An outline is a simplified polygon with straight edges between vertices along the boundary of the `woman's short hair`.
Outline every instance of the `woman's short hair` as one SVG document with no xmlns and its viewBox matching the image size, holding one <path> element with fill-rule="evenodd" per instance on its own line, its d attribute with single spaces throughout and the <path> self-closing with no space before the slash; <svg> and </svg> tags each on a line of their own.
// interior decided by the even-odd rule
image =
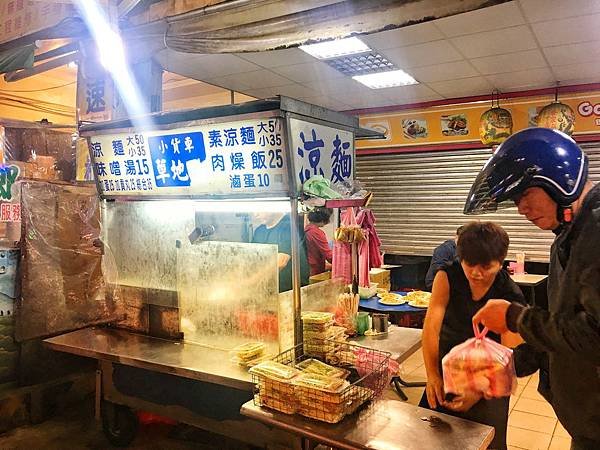
<svg viewBox="0 0 600 450">
<path fill-rule="evenodd" d="M 457 246 L 457 254 L 460 260 L 472 265 L 485 265 L 495 261 L 502 263 L 506 257 L 509 244 L 509 237 L 505 230 L 500 226 L 492 222 L 481 222 L 475 221 L 464 225 L 458 237 Z"/>
<path fill-rule="evenodd" d="M 333 210 L 329 208 L 321 207 L 316 207 L 308 213 L 308 220 L 312 223 L 320 223 L 329 224 L 330 220 Z"/>
</svg>

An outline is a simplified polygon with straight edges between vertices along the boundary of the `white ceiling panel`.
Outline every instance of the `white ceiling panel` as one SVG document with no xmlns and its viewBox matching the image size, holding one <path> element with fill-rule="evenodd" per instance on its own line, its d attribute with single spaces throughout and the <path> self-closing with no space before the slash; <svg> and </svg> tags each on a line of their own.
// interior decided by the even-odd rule
<svg viewBox="0 0 600 450">
<path fill-rule="evenodd" d="M 290 84 L 276 87 L 275 89 L 277 92 L 279 94 L 294 98 L 316 97 L 321 94 L 315 90 L 300 84 L 294 83 Z"/>
<path fill-rule="evenodd" d="M 479 74 L 470 63 L 465 60 L 444 63 L 423 67 L 413 68 L 407 71 L 419 82 L 425 83 L 437 81 L 441 81 L 453 79 L 457 79 L 476 76 Z"/>
<path fill-rule="evenodd" d="M 549 64 L 552 65 L 560 65 L 577 64 L 596 61 L 600 60 L 600 41 L 592 41 L 583 43 L 571 44 L 544 48 L 543 51 Z"/>
<path fill-rule="evenodd" d="M 560 19 L 575 16 L 580 16 L 592 14 L 600 11 L 600 2 L 597 0 L 519 0 L 525 15 L 526 19 L 530 22 L 549 21 L 547 20 Z"/>
<path fill-rule="evenodd" d="M 267 69 L 263 69 L 257 71 L 247 72 L 230 75 L 230 79 L 236 80 L 251 87 L 256 89 L 280 86 L 291 84 L 292 81 Z"/>
<path fill-rule="evenodd" d="M 467 58 L 474 58 L 502 54 L 518 51 L 533 49 L 537 48 L 537 44 L 531 31 L 527 26 L 517 26 L 504 29 L 461 36 L 450 39 L 457 49 Z"/>
<path fill-rule="evenodd" d="M 242 92 L 247 95 L 260 99 L 270 98 L 278 95 L 278 87 L 272 87 L 270 88 L 252 89 L 248 89 Z"/>
<path fill-rule="evenodd" d="M 557 80 L 563 85 L 600 81 L 600 0 L 516 0 L 463 14 L 398 29 L 362 36 L 362 40 L 419 81 L 418 85 L 375 90 L 371 90 L 331 67 L 296 48 L 257 53 L 206 55 L 180 53 L 169 50 L 160 52 L 154 59 L 173 72 L 259 98 L 282 94 L 337 110 L 379 107 L 485 94 L 496 88 L 506 92 L 554 86 Z M 172 96 L 185 97 L 185 85 L 171 86 Z"/>
<path fill-rule="evenodd" d="M 538 49 L 525 51 L 487 57 L 470 59 L 470 61 L 480 73 L 486 75 L 520 71 L 522 70 L 539 68 L 548 66 L 542 54 Z"/>
<path fill-rule="evenodd" d="M 297 83 L 303 83 L 311 81 L 345 77 L 342 73 L 330 67 L 324 63 L 313 59 L 314 62 L 281 67 L 273 68 L 273 72 L 277 73 Z"/>
<path fill-rule="evenodd" d="M 399 48 L 388 49 L 383 53 L 389 60 L 393 62 L 401 69 L 409 69 L 413 67 L 425 66 L 464 59 L 462 57 L 450 43 L 444 40 L 439 40 L 432 42 Z"/>
<path fill-rule="evenodd" d="M 532 24 L 532 27 L 541 47 L 561 45 L 580 42 L 600 40 L 600 14 L 594 14 L 592 15 L 582 16 L 543 22 Z"/>
<path fill-rule="evenodd" d="M 471 78 L 466 78 L 459 80 L 452 80 L 429 83 L 428 85 L 435 91 L 446 98 L 460 97 L 474 95 L 490 94 L 493 88 L 493 87 L 484 77 L 475 77 Z"/>
<path fill-rule="evenodd" d="M 510 2 L 444 18 L 439 19 L 434 22 L 437 27 L 448 37 L 453 37 L 462 35 L 494 30 L 524 24 L 525 21 L 516 2 Z"/>
<path fill-rule="evenodd" d="M 200 77 L 209 78 L 259 70 L 261 67 L 230 54 L 219 54 L 203 55 L 189 54 L 184 63 L 188 67 L 196 72 Z"/>
<path fill-rule="evenodd" d="M 443 97 L 441 96 L 429 87 L 423 84 L 417 84 L 419 85 L 402 86 L 384 89 L 380 90 L 382 95 L 386 96 L 386 97 L 396 101 L 396 103 L 408 103 L 421 102 L 440 99 Z"/>
<path fill-rule="evenodd" d="M 284 66 L 304 63 L 309 62 L 314 62 L 314 57 L 297 48 L 292 48 L 288 49 L 276 50 L 266 52 L 244 53 L 235 54 L 236 56 L 265 68 L 279 67 Z"/>
<path fill-rule="evenodd" d="M 383 50 L 390 48 L 402 47 L 412 45 L 443 39 L 444 35 L 434 26 L 432 22 L 424 22 L 426 23 L 417 24 L 405 27 L 369 35 L 365 35 L 358 37 L 374 49 Z"/>
<path fill-rule="evenodd" d="M 594 79 L 597 83 L 600 79 L 600 62 L 595 62 L 560 66 L 553 66 L 552 69 L 558 81 L 562 83 L 571 82 L 575 82 L 579 80 L 583 80 L 580 82 L 587 82 L 587 80 Z"/>
<path fill-rule="evenodd" d="M 312 81 L 304 83 L 307 87 L 316 91 L 320 94 L 349 94 L 353 92 L 365 92 L 363 93 L 371 92 L 371 89 L 370 89 L 348 77 L 331 79 L 328 80 Z"/>
<path fill-rule="evenodd" d="M 245 82 L 241 80 L 239 76 L 235 75 L 229 75 L 213 78 L 209 78 L 205 80 L 208 83 L 228 89 L 241 92 L 248 89 L 252 88 L 251 84 Z"/>
<path fill-rule="evenodd" d="M 486 79 L 496 88 L 502 91 L 519 90 L 550 87 L 555 85 L 555 79 L 549 68 L 539 68 L 537 69 L 531 69 L 523 71 L 518 71 L 507 74 L 498 74 L 486 76 Z"/>
<path fill-rule="evenodd" d="M 308 103 L 315 104 L 327 108 L 338 111 L 342 111 L 352 109 L 354 108 L 350 105 L 333 98 L 325 96 L 318 96 L 314 97 L 309 97 L 301 98 L 299 99 Z"/>
</svg>

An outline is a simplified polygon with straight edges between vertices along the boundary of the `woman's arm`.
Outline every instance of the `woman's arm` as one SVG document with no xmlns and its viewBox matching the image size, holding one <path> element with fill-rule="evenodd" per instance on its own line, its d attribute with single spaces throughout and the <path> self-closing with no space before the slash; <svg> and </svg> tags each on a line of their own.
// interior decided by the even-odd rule
<svg viewBox="0 0 600 450">
<path fill-rule="evenodd" d="M 422 342 L 423 344 L 423 354 L 427 375 L 427 383 L 426 392 L 429 405 L 434 408 L 444 402 L 444 397 L 442 376 L 439 370 L 439 339 L 441 327 L 449 300 L 450 290 L 448 278 L 445 271 L 438 271 L 434 279 L 431 298 L 424 322 Z"/>
</svg>

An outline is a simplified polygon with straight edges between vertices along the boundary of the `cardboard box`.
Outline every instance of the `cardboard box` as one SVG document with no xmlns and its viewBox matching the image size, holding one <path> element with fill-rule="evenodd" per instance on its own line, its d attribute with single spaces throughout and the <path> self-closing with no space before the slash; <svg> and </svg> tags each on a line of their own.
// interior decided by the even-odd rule
<svg viewBox="0 0 600 450">
<path fill-rule="evenodd" d="M 374 283 L 378 283 L 378 287 L 383 289 L 390 290 L 391 286 L 391 280 L 390 271 L 386 269 L 374 268 L 370 270 L 370 281 Z"/>
</svg>

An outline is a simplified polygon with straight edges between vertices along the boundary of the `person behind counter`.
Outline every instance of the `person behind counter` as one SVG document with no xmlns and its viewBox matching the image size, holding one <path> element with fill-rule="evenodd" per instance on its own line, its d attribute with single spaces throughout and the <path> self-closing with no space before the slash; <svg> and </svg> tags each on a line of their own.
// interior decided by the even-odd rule
<svg viewBox="0 0 600 450">
<path fill-rule="evenodd" d="M 447 240 L 434 249 L 431 263 L 425 278 L 426 291 L 431 291 L 435 275 L 440 268 L 455 261 L 457 257 L 456 252 L 456 242 L 463 227 L 462 225 L 461 227 L 457 228 L 454 238 Z"/>
<path fill-rule="evenodd" d="M 310 276 L 325 272 L 328 268 L 328 263 L 331 263 L 332 257 L 332 251 L 328 243 L 326 234 L 321 228 L 329 224 L 333 210 L 329 208 L 317 207 L 308 213 L 308 223 L 304 229 L 305 234 L 308 263 L 310 267 Z"/>
<path fill-rule="evenodd" d="M 458 237 L 457 248 L 458 260 L 440 268 L 434 279 L 432 294 L 423 329 L 423 353 L 427 376 L 426 390 L 420 402 L 421 406 L 495 427 L 495 436 L 489 448 L 498 449 L 506 449 L 506 437 L 509 403 L 509 397 L 486 400 L 479 398 L 457 398 L 447 402 L 443 387 L 441 359 L 455 346 L 473 337 L 472 317 L 492 298 L 509 298 L 513 301 L 524 302 L 524 295 L 502 266 L 508 250 L 509 238 L 506 232 L 499 226 L 491 222 L 471 222 L 463 227 Z M 519 336 L 511 333 L 502 336 L 494 333 L 488 333 L 487 337 L 504 344 L 513 343 Z"/>
<path fill-rule="evenodd" d="M 255 213 L 253 216 L 256 224 L 258 225 L 254 231 L 252 239 L 252 243 L 266 244 L 274 244 L 278 246 L 279 291 L 281 292 L 292 290 L 291 234 L 291 223 L 289 214 L 281 213 Z M 303 286 L 308 284 L 309 270 L 303 233 L 300 237 L 300 281 Z"/>
</svg>

